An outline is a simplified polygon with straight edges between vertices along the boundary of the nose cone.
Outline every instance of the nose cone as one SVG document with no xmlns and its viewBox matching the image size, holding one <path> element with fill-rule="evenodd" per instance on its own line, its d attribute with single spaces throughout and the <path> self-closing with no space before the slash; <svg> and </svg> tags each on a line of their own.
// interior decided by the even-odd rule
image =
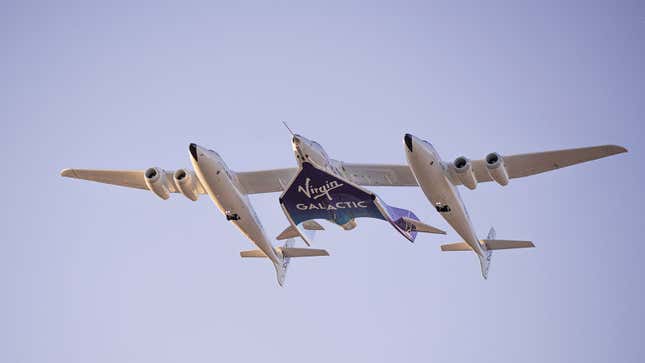
<svg viewBox="0 0 645 363">
<path fill-rule="evenodd" d="M 301 136 L 297 134 L 294 134 L 292 138 L 292 148 L 294 152 L 298 153 L 300 149 L 303 145 L 303 141 Z"/>
<path fill-rule="evenodd" d="M 411 134 L 407 133 L 406 133 L 404 137 L 404 142 L 408 150 L 411 152 L 413 151 L 413 137 Z"/>
<path fill-rule="evenodd" d="M 194 143 L 190 143 L 189 148 L 190 153 L 195 161 L 198 161 L 197 149 L 197 145 Z"/>
<path fill-rule="evenodd" d="M 300 135 L 295 134 L 294 136 L 293 134 L 292 143 L 294 145 L 298 145 L 302 142 L 301 137 Z"/>
</svg>

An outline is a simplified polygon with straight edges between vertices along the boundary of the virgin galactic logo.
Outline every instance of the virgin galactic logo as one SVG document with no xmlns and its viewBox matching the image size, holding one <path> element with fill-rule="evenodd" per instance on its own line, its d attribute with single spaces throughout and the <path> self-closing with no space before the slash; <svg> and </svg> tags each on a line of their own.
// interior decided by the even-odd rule
<svg viewBox="0 0 645 363">
<path fill-rule="evenodd" d="M 302 193 L 310 199 L 315 200 L 325 197 L 328 202 L 334 201 L 330 193 L 333 190 L 342 187 L 344 184 L 334 180 L 330 182 L 328 181 L 324 184 L 316 187 L 312 186 L 310 178 L 306 178 L 304 186 L 302 185 L 298 186 L 298 192 Z M 365 201 L 337 201 L 333 203 L 326 203 L 321 202 L 315 203 L 308 203 L 310 204 L 302 203 L 296 204 L 296 208 L 303 211 L 312 210 L 333 210 L 359 208 L 368 208 L 368 203 Z"/>
<path fill-rule="evenodd" d="M 302 185 L 298 186 L 298 192 L 305 194 L 308 198 L 316 200 L 324 196 L 329 200 L 327 201 L 332 201 L 333 199 L 329 193 L 330 191 L 345 185 L 335 180 L 330 182 L 326 182 L 325 184 L 318 187 L 313 187 L 310 185 L 311 179 L 306 177 L 305 185 L 303 187 Z"/>
</svg>

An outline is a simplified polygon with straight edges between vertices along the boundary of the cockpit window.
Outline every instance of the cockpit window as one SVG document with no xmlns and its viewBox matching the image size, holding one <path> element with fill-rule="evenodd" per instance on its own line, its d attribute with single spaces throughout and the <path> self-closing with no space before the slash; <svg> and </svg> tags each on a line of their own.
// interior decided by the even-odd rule
<svg viewBox="0 0 645 363">
<path fill-rule="evenodd" d="M 441 213 L 446 213 L 451 211 L 450 207 L 447 205 L 437 205 L 436 208 L 437 211 Z"/>
</svg>

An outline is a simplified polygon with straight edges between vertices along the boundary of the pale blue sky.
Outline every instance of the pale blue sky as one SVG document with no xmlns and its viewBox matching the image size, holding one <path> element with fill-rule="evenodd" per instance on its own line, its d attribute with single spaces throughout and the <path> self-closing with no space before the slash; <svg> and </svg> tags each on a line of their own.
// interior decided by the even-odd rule
<svg viewBox="0 0 645 363">
<path fill-rule="evenodd" d="M 3 163 L 0 256 L 0 362 L 187 362 L 242 361 L 281 362 L 384 361 L 491 362 L 643 362 L 644 354 L 643 179 L 645 8 L 642 1 L 568 3 L 385 3 L 212 3 L 139 3 L 3 2 L 0 17 L 0 113 Z M 272 266 L 265 261 L 242 261 L 237 252 L 253 247 L 223 217 L 206 197 L 194 202 L 177 195 L 165 202 L 146 192 L 59 178 L 61 168 L 176 168 L 189 166 L 188 143 L 197 142 L 218 151 L 233 170 L 295 166 L 289 135 L 279 121 L 286 120 L 294 130 L 321 143 L 334 158 L 358 162 L 405 163 L 402 136 L 408 131 L 431 141 L 446 160 L 462 154 L 477 159 L 494 150 L 504 154 L 610 143 L 628 146 L 630 153 L 510 183 L 505 189 L 492 183 L 461 192 L 480 236 L 493 224 L 500 238 L 534 240 L 537 249 L 495 253 L 488 281 L 482 280 L 474 255 L 441 253 L 438 245 L 460 239 L 451 229 L 447 236 L 420 235 L 412 245 L 383 221 L 360 219 L 358 229 L 348 233 L 330 225 L 315 246 L 329 249 L 331 257 L 293 262 L 284 288 L 277 287 Z M 417 188 L 379 188 L 378 193 L 389 203 L 413 210 L 424 222 L 448 229 Z M 251 197 L 269 235 L 277 235 L 287 224 L 274 194 Z"/>
</svg>

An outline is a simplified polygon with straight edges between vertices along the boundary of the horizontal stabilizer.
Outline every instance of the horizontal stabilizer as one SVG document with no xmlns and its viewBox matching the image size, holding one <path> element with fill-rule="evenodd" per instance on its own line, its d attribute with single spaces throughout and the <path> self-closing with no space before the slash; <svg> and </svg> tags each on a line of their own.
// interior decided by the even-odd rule
<svg viewBox="0 0 645 363">
<path fill-rule="evenodd" d="M 299 248 L 287 247 L 277 247 L 276 249 L 282 252 L 283 256 L 287 258 L 308 257 L 325 256 L 329 256 L 329 254 L 326 250 L 322 249 Z M 267 256 L 260 250 L 248 250 L 246 251 L 241 251 L 239 255 L 243 258 L 262 258 Z"/>
<path fill-rule="evenodd" d="M 472 251 L 472 249 L 467 243 L 463 242 L 457 242 L 459 243 L 454 243 L 441 245 L 441 250 L 444 251 Z"/>
<path fill-rule="evenodd" d="M 496 240 L 482 240 L 485 244 L 488 250 L 516 249 L 521 248 L 532 248 L 536 246 L 530 241 L 524 241 L 504 240 L 500 240 L 494 239 Z"/>
<path fill-rule="evenodd" d="M 290 225 L 277 236 L 276 240 L 283 240 L 287 239 L 300 237 L 299 233 L 294 227 Z M 325 230 L 320 224 L 313 220 L 309 220 L 302 223 L 305 230 L 313 230 L 311 231 L 320 230 Z"/>
<path fill-rule="evenodd" d="M 286 248 L 282 247 L 277 249 L 281 250 L 284 257 L 292 258 L 297 257 L 310 257 L 325 256 L 329 256 L 329 254 L 326 250 L 322 249 L 302 248 Z"/>
<path fill-rule="evenodd" d="M 441 234 L 446 234 L 446 232 L 442 230 L 429 225 L 417 220 L 407 217 L 403 217 L 403 220 L 407 223 L 413 226 L 414 226 L 414 230 L 418 232 L 428 233 Z"/>
<path fill-rule="evenodd" d="M 252 250 L 240 251 L 240 256 L 243 258 L 260 258 L 267 257 L 266 254 L 262 251 L 258 249 L 254 250 Z"/>
<path fill-rule="evenodd" d="M 530 241 L 499 240 L 481 240 L 482 244 L 485 244 L 487 250 L 517 249 L 518 248 L 531 248 L 536 246 Z M 446 244 L 441 246 L 442 251 L 472 251 L 471 247 L 465 242 L 457 242 L 459 243 Z"/>
</svg>

